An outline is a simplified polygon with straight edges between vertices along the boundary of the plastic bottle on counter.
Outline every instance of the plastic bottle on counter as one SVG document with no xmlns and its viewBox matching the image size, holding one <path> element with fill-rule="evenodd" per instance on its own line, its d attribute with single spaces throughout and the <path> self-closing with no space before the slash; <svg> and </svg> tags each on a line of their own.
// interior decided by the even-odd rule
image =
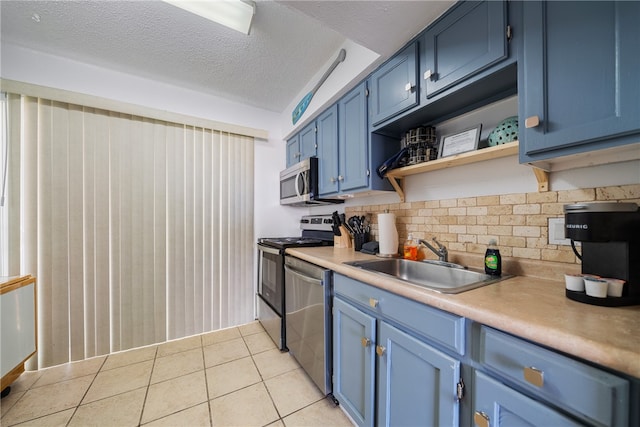
<svg viewBox="0 0 640 427">
<path fill-rule="evenodd" d="M 491 239 L 489 242 L 489 245 L 486 251 L 484 259 L 485 267 L 485 273 L 489 275 L 500 276 L 501 274 L 501 256 L 499 251 L 497 247 L 497 243 L 495 239 Z"/>
<path fill-rule="evenodd" d="M 403 251 L 404 255 L 404 259 L 413 260 L 417 260 L 418 256 L 418 246 L 413 238 L 412 234 L 409 234 L 407 239 L 404 244 Z"/>
</svg>

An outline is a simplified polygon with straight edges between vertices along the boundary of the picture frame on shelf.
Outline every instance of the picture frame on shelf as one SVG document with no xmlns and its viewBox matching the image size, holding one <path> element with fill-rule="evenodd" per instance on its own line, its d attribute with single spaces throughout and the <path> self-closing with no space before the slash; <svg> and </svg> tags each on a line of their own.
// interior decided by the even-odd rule
<svg viewBox="0 0 640 427">
<path fill-rule="evenodd" d="M 454 134 L 444 135 L 442 136 L 440 141 L 438 158 L 446 157 L 477 150 L 481 134 L 482 124 L 479 124 L 475 126 Z"/>
</svg>

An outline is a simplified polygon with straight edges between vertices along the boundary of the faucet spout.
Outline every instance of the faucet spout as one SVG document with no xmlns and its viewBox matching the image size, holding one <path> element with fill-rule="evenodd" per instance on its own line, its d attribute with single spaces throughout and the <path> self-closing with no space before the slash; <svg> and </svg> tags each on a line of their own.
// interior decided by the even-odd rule
<svg viewBox="0 0 640 427">
<path fill-rule="evenodd" d="M 438 242 L 435 237 L 431 238 L 437 247 L 437 248 L 433 246 L 427 241 L 423 239 L 419 239 L 418 241 L 420 245 L 424 245 L 426 247 L 438 256 L 439 260 L 444 262 L 448 262 L 448 251 L 446 247 L 439 242 Z"/>
</svg>

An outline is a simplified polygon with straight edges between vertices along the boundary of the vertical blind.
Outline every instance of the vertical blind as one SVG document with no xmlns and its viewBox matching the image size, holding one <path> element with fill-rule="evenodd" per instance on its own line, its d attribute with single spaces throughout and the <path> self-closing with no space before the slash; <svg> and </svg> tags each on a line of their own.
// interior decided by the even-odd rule
<svg viewBox="0 0 640 427">
<path fill-rule="evenodd" d="M 236 325 L 253 320 L 253 138 L 205 128 L 169 122 L 10 93 L 8 100 L 10 157 L 8 179 L 9 271 L 36 275 L 38 286 L 38 355 L 29 368 L 45 367 Z"/>
</svg>

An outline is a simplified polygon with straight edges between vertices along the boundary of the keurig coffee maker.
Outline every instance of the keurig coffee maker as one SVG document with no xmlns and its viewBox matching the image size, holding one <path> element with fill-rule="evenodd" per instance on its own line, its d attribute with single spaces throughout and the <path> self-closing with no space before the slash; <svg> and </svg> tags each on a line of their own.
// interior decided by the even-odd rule
<svg viewBox="0 0 640 427">
<path fill-rule="evenodd" d="M 567 297 L 592 304 L 614 306 L 640 304 L 640 207 L 635 203 L 578 203 L 564 206 L 565 220 L 565 237 L 571 239 L 573 250 L 582 263 L 582 273 L 596 275 L 602 277 L 626 280 L 622 297 L 601 299 L 578 295 L 574 293 L 567 292 Z M 581 255 L 576 249 L 574 241 L 581 242 L 582 250 Z"/>
</svg>

